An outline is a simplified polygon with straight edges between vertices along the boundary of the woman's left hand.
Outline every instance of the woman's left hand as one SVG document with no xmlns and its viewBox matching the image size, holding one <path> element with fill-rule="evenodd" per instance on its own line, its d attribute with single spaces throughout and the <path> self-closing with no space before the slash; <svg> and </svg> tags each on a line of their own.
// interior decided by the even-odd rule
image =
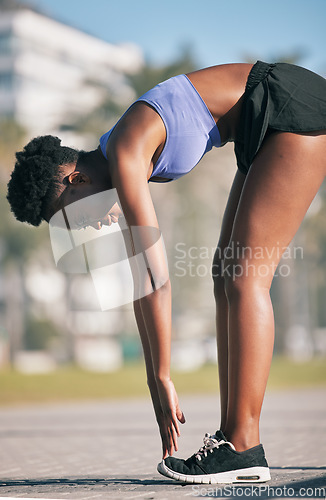
<svg viewBox="0 0 326 500">
<path fill-rule="evenodd" d="M 168 379 L 163 381 L 162 380 L 156 381 L 160 402 L 161 410 L 160 414 L 156 414 L 162 441 L 163 455 L 163 459 L 172 454 L 178 449 L 177 439 L 180 435 L 179 423 L 185 423 L 185 417 L 179 406 L 178 397 L 172 380 Z"/>
</svg>

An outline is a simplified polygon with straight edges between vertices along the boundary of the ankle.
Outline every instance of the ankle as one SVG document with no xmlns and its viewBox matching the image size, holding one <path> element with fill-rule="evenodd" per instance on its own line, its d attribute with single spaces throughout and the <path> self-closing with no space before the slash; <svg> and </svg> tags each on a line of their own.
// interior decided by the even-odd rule
<svg viewBox="0 0 326 500">
<path fill-rule="evenodd" d="M 227 429 L 223 432 L 226 437 L 228 441 L 232 443 L 237 451 L 241 452 L 249 449 L 260 444 L 259 432 L 255 431 L 245 432 L 241 432 L 236 430 L 232 431 L 228 431 Z"/>
</svg>

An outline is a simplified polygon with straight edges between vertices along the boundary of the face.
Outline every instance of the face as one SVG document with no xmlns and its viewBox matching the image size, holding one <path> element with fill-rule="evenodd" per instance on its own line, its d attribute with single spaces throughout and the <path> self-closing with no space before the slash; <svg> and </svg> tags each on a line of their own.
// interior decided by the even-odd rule
<svg viewBox="0 0 326 500">
<path fill-rule="evenodd" d="M 118 222 L 119 217 L 123 214 L 117 202 L 109 210 L 104 212 L 98 208 L 91 205 L 87 207 L 87 209 L 82 208 L 81 210 L 76 209 L 69 218 L 70 225 L 71 229 L 83 229 L 87 227 L 92 227 L 99 230 L 105 225 L 110 227 L 112 223 Z"/>
<path fill-rule="evenodd" d="M 105 225 L 109 226 L 113 223 L 118 222 L 118 218 L 122 216 L 122 212 L 113 194 L 114 190 L 103 191 L 104 183 L 96 183 L 96 179 L 91 179 L 87 174 L 75 170 L 75 165 L 71 164 L 66 166 L 67 170 L 67 174 L 64 178 L 63 182 L 67 186 L 55 204 L 54 209 L 54 213 L 62 209 L 66 224 L 71 229 L 82 229 L 90 226 L 99 230 Z"/>
</svg>

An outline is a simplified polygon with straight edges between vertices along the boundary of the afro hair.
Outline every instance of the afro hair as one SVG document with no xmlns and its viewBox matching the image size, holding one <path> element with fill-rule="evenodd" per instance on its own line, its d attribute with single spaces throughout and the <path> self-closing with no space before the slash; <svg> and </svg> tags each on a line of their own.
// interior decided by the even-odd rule
<svg viewBox="0 0 326 500">
<path fill-rule="evenodd" d="M 11 206 L 11 209 L 18 221 L 29 223 L 37 227 L 48 216 L 49 206 L 58 189 L 60 181 L 60 166 L 77 161 L 79 153 L 77 150 L 61 146 L 61 140 L 57 137 L 48 135 L 35 138 L 26 145 L 22 152 L 16 152 L 16 163 L 9 182 L 7 198 Z"/>
</svg>

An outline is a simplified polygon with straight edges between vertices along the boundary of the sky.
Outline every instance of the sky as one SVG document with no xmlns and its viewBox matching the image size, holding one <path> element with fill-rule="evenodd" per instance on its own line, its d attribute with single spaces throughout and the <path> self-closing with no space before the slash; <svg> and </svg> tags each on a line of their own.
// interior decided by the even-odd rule
<svg viewBox="0 0 326 500">
<path fill-rule="evenodd" d="M 202 67 L 231 62 L 243 62 L 249 58 L 271 61 L 300 52 L 302 56 L 297 63 L 326 76 L 326 0 L 164 0 L 160 2 L 149 0 L 29 0 L 32 4 L 55 18 L 112 43 L 132 42 L 140 46 L 147 61 L 155 65 L 165 64 L 176 60 L 185 46 L 190 47 L 198 67 Z"/>
</svg>

